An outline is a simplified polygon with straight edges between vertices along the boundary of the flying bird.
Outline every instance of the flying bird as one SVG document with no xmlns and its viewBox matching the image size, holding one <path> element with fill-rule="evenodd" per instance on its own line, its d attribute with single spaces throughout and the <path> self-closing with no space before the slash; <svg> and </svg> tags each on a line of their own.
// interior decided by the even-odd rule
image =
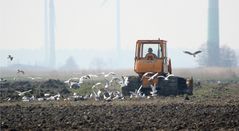
<svg viewBox="0 0 239 131">
<path fill-rule="evenodd" d="M 12 61 L 14 57 L 10 55 L 8 55 L 7 59 L 10 59 Z"/>
<path fill-rule="evenodd" d="M 18 68 L 17 73 L 21 73 L 24 74 L 26 73 L 22 70 L 19 69 Z"/>
<path fill-rule="evenodd" d="M 173 74 L 170 74 L 165 77 L 161 75 L 156 78 L 164 78 L 164 80 L 170 80 L 167 78 L 174 76 Z"/>
<path fill-rule="evenodd" d="M 96 87 L 97 87 L 103 83 L 98 82 L 97 84 L 96 82 L 96 84 L 92 86 L 92 90 L 93 89 Z"/>
<path fill-rule="evenodd" d="M 0 78 L 0 82 L 6 82 L 7 80 L 3 78 Z"/>
<path fill-rule="evenodd" d="M 32 91 L 33 90 L 29 90 L 27 91 L 22 92 L 18 91 L 14 91 L 17 93 L 18 93 L 19 96 L 23 96 L 24 94 Z"/>
<path fill-rule="evenodd" d="M 198 50 L 200 51 L 197 51 L 193 53 L 188 51 L 184 51 L 184 53 L 191 55 L 194 57 L 197 57 L 195 56 L 203 51 Z"/>
</svg>

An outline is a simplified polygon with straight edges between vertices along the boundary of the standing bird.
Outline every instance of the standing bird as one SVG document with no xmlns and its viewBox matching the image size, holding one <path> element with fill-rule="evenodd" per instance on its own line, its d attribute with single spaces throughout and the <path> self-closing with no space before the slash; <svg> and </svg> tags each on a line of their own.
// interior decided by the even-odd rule
<svg viewBox="0 0 239 131">
<path fill-rule="evenodd" d="M 14 57 L 10 55 L 8 55 L 7 59 L 10 59 L 12 61 Z"/>
<path fill-rule="evenodd" d="M 191 55 L 194 57 L 197 57 L 195 56 L 203 51 L 198 50 L 200 51 L 197 51 L 193 53 L 192 53 L 188 51 L 184 51 L 184 53 Z"/>
</svg>

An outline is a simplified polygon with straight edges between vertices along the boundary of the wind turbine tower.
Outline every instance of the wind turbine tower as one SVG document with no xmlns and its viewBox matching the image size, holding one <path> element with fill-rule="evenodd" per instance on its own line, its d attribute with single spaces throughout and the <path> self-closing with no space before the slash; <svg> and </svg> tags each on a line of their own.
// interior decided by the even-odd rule
<svg viewBox="0 0 239 131">
<path fill-rule="evenodd" d="M 56 57 L 55 56 L 55 33 L 56 29 L 55 20 L 55 1 L 53 0 L 45 0 L 45 59 L 47 67 L 49 67 L 54 68 L 55 66 Z"/>
<path fill-rule="evenodd" d="M 208 66 L 218 66 L 219 64 L 220 59 L 219 46 L 219 3 L 218 5 L 219 0 L 208 0 L 208 39 L 207 43 L 208 53 Z"/>
<path fill-rule="evenodd" d="M 120 56 L 121 47 L 120 44 L 121 44 L 120 41 L 121 43 L 120 38 L 121 40 L 120 35 L 120 0 L 116 0 L 116 49 L 118 57 Z"/>
</svg>

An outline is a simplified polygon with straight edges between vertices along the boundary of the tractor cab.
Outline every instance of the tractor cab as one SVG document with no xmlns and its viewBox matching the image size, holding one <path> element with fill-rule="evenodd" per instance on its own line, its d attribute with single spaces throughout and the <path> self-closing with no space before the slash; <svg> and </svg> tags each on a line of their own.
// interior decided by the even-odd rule
<svg viewBox="0 0 239 131">
<path fill-rule="evenodd" d="M 150 72 L 162 74 L 171 73 L 171 66 L 168 60 L 167 56 L 166 45 L 166 41 L 164 40 L 138 40 L 136 43 L 135 57 L 135 61 L 134 68 L 135 72 L 139 74 L 143 74 L 147 72 Z"/>
<path fill-rule="evenodd" d="M 193 78 L 187 79 L 180 77 L 172 75 L 171 61 L 167 56 L 167 50 L 166 43 L 168 43 L 164 40 L 138 40 L 136 43 L 134 65 L 134 71 L 139 75 L 137 76 L 129 76 L 128 79 L 128 83 L 127 85 L 122 87 L 122 94 L 126 96 L 128 96 L 133 92 L 137 91 L 138 92 L 144 93 L 146 95 L 150 95 L 154 96 L 158 95 L 162 95 L 169 96 L 167 95 L 188 94 L 192 94 L 193 86 Z"/>
</svg>

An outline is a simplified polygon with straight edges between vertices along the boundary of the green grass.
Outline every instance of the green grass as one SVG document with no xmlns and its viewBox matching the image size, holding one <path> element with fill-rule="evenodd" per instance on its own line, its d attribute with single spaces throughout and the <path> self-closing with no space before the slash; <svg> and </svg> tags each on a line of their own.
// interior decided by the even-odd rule
<svg viewBox="0 0 239 131">
<path fill-rule="evenodd" d="M 238 84 L 232 84 L 228 83 L 230 84 L 206 84 L 202 85 L 202 87 L 194 89 L 194 94 L 193 96 L 197 98 L 204 99 L 208 99 L 212 98 L 212 99 L 216 98 L 227 99 L 229 97 L 233 98 L 234 97 L 238 97 L 239 95 L 238 96 L 239 92 L 239 89 Z"/>
</svg>

